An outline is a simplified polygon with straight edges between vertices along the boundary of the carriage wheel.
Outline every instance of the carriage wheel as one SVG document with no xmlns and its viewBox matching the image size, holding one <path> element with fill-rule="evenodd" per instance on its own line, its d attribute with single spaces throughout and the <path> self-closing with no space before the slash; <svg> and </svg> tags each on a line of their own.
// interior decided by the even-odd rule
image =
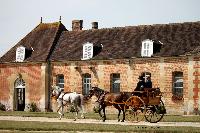
<svg viewBox="0 0 200 133">
<path fill-rule="evenodd" d="M 143 120 L 146 110 L 145 104 L 143 100 L 139 97 L 137 96 L 133 96 L 131 97 L 126 101 L 125 110 L 126 116 L 126 120 L 133 122 L 141 122 L 139 121 Z"/>
<path fill-rule="evenodd" d="M 163 101 L 161 100 L 159 105 L 152 105 L 147 107 L 147 110 L 145 114 L 145 118 L 148 122 L 155 123 L 159 122 L 163 117 L 166 112 Z"/>
</svg>

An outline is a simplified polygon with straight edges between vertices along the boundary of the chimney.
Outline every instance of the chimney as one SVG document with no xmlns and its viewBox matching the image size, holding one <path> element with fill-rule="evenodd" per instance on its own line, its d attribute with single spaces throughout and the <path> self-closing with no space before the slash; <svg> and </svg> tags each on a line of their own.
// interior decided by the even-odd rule
<svg viewBox="0 0 200 133">
<path fill-rule="evenodd" d="M 92 29 L 98 29 L 98 22 L 92 22 Z"/>
<path fill-rule="evenodd" d="M 73 20 L 72 23 L 72 31 L 78 31 L 82 30 L 83 26 L 83 20 Z"/>
</svg>

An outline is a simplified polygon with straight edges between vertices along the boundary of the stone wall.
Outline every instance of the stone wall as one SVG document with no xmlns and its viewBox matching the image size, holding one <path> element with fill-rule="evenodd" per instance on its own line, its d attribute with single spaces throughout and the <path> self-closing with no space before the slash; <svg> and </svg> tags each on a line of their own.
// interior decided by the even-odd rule
<svg viewBox="0 0 200 133">
<path fill-rule="evenodd" d="M 14 98 L 14 87 L 15 79 L 16 81 L 18 75 L 21 74 L 22 76 L 22 78 L 25 82 L 25 104 L 36 103 L 39 108 L 43 111 L 47 108 L 47 93 L 45 97 L 45 87 L 46 89 L 45 80 L 45 72 L 43 72 L 46 66 L 45 64 L 36 64 L 18 63 L 15 63 L 11 64 L 0 64 L 0 102 L 6 105 L 8 109 L 9 109 L 13 110 L 14 108 L 15 99 Z"/>
<path fill-rule="evenodd" d="M 45 63 L 20 63 L 4 64 L 0 64 L 0 102 L 7 105 L 9 109 L 13 109 L 14 97 L 14 83 L 17 78 L 17 74 L 21 74 L 23 79 L 26 83 L 25 96 L 25 100 L 26 104 L 33 102 L 37 103 L 38 107 L 44 112 L 49 106 L 49 100 L 50 96 L 48 82 L 52 85 L 56 85 L 56 76 L 63 73 L 65 82 L 64 90 L 70 92 L 75 91 L 82 94 L 82 75 L 86 73 L 91 74 L 91 81 L 92 86 L 97 86 L 105 90 L 110 91 L 110 75 L 113 73 L 120 73 L 120 91 L 133 91 L 138 81 L 138 77 L 141 73 L 146 72 L 151 72 L 151 79 L 153 83 L 153 87 L 159 87 L 163 93 L 163 100 L 167 109 L 167 113 L 172 114 L 186 114 L 199 113 L 200 105 L 200 101 L 199 97 L 200 93 L 200 57 L 186 56 L 182 57 L 174 57 L 146 58 L 119 59 L 113 60 L 102 60 L 80 61 L 54 62 L 51 63 L 51 72 L 48 71 L 48 65 Z M 173 82 L 172 73 L 178 71 L 183 73 L 183 94 L 184 98 L 181 100 L 172 100 L 172 86 Z M 86 111 L 92 111 L 93 107 L 93 101 L 88 101 Z M 57 108 L 56 100 L 51 100 L 51 106 L 54 112 Z M 111 112 L 116 112 L 115 109 L 109 108 L 108 111 Z"/>
<path fill-rule="evenodd" d="M 53 73 L 52 77 L 53 79 L 53 84 L 56 84 L 56 74 L 64 74 L 65 82 L 65 91 L 73 91 L 82 92 L 82 79 L 81 75 L 85 73 L 91 74 L 92 86 L 97 86 L 105 90 L 110 91 L 110 75 L 113 73 L 119 73 L 121 82 L 120 85 L 120 91 L 133 91 L 138 81 L 138 76 L 143 72 L 151 72 L 151 79 L 153 83 L 153 87 L 159 87 L 163 93 L 163 100 L 167 109 L 167 113 L 176 114 L 191 114 L 194 110 L 194 108 L 199 109 L 199 76 L 199 58 L 196 58 L 184 56 L 185 57 L 176 57 L 170 58 L 172 57 L 152 58 L 134 58 L 129 60 L 127 59 L 95 61 L 73 61 L 65 63 L 53 63 L 52 69 Z M 183 72 L 184 90 L 184 99 L 176 101 L 172 100 L 172 73 L 178 71 Z"/>
</svg>

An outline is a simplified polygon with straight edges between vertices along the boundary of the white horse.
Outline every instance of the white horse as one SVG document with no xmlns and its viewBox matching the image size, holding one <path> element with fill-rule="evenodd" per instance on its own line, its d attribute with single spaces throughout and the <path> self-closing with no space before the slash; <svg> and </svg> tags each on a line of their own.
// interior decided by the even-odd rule
<svg viewBox="0 0 200 133">
<path fill-rule="evenodd" d="M 76 121 L 78 114 L 79 110 L 80 110 L 82 114 L 81 113 L 81 118 L 85 118 L 84 115 L 83 98 L 85 97 L 81 94 L 79 94 L 75 92 L 72 92 L 66 93 L 57 86 L 52 86 L 52 97 L 56 97 L 57 99 L 58 107 L 57 111 L 60 115 L 59 119 L 61 120 L 61 119 L 64 115 L 63 108 L 64 110 L 64 106 L 70 105 L 74 107 L 76 114 L 75 118 L 74 120 Z M 61 113 L 60 111 L 61 108 Z"/>
</svg>

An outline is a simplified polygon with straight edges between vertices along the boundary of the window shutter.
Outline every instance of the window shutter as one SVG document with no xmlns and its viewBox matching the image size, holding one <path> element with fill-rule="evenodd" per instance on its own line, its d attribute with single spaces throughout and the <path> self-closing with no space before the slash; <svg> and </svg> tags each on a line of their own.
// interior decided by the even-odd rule
<svg viewBox="0 0 200 133">
<path fill-rule="evenodd" d="M 151 57 L 153 54 L 153 41 L 152 41 L 148 39 L 146 41 L 145 39 L 142 43 L 141 56 L 144 57 Z"/>
<path fill-rule="evenodd" d="M 83 56 L 82 60 L 87 60 L 93 57 L 93 44 L 91 43 L 87 43 L 83 45 Z"/>
<path fill-rule="evenodd" d="M 25 47 L 21 46 L 17 48 L 16 51 L 16 62 L 23 62 L 25 58 Z"/>
</svg>

